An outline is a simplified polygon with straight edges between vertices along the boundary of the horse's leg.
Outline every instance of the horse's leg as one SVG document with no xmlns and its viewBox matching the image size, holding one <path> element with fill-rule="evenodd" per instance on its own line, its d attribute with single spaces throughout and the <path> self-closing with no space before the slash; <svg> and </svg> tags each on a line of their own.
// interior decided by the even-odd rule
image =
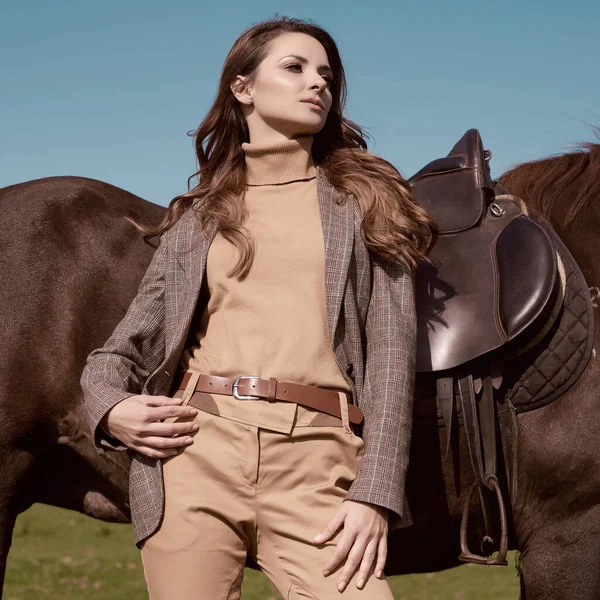
<svg viewBox="0 0 600 600">
<path fill-rule="evenodd" d="M 35 501 L 76 511 L 108 522 L 119 523 L 130 523 L 130 509 L 128 499 L 128 472 L 129 463 L 125 453 L 116 452 L 108 453 L 103 457 L 99 456 L 90 444 L 80 440 L 85 436 L 81 435 L 69 443 L 57 445 L 49 450 L 44 457 L 36 464 L 35 477 L 36 482 Z"/>
<path fill-rule="evenodd" d="M 518 416 L 518 430 L 517 489 L 512 505 L 522 562 L 521 567 L 522 598 L 528 600 L 590 600 L 600 598 L 600 425 L 598 401 L 598 383 L 600 379 L 600 359 L 593 356 L 583 375 L 574 387 L 557 401 L 545 407 Z"/>
<path fill-rule="evenodd" d="M 125 523 L 130 520 L 127 490 L 128 461 L 120 452 L 103 459 L 96 453 L 88 439 L 89 435 L 86 430 L 75 435 L 68 445 L 43 446 L 43 452 L 38 448 L 35 454 L 27 450 L 16 450 L 14 442 L 12 447 L 0 446 L 0 463 L 2 467 L 2 476 L 0 480 L 0 600 L 5 577 L 7 560 L 17 516 L 36 502 L 40 502 L 77 511 L 105 521 Z"/>
<path fill-rule="evenodd" d="M 9 505 L 3 501 L 5 499 L 0 499 L 0 600 L 2 599 L 2 592 L 4 584 L 8 554 L 12 541 L 12 536 L 16 518 L 16 511 L 10 509 Z"/>
<path fill-rule="evenodd" d="M 5 446 L 0 445 L 0 462 L 2 466 L 2 476 L 0 480 L 0 600 L 1 600 L 6 571 L 7 559 L 12 540 L 13 532 L 17 516 L 32 505 L 32 501 L 27 487 L 23 486 L 34 459 L 29 453 L 20 450 L 10 449 Z"/>
</svg>

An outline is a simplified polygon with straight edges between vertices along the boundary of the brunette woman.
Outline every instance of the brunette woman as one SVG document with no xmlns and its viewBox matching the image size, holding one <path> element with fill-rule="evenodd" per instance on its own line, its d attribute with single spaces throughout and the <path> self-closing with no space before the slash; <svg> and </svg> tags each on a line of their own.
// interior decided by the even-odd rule
<svg viewBox="0 0 600 600">
<path fill-rule="evenodd" d="M 287 599 L 349 598 L 392 599 L 385 573 L 388 529 L 412 523 L 404 492 L 411 433 L 416 329 L 413 270 L 437 235 L 433 221 L 413 200 L 405 180 L 389 162 L 369 152 L 360 127 L 344 116 L 346 90 L 344 72 L 336 44 L 327 32 L 312 23 L 284 17 L 261 22 L 242 33 L 226 57 L 214 104 L 195 133 L 199 166 L 197 186 L 172 200 L 164 221 L 156 231 L 139 228 L 148 237 L 160 235 L 160 243 L 128 311 L 104 346 L 90 353 L 81 380 L 98 451 L 130 449 L 132 457 L 130 493 L 134 539 L 140 549 L 151 600 L 209 600 L 239 598 L 246 559 L 252 559 Z"/>
</svg>

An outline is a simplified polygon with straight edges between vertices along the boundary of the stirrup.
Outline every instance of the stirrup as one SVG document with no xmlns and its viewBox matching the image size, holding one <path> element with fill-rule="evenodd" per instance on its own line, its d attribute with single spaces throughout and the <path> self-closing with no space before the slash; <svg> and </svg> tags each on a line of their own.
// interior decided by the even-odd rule
<svg viewBox="0 0 600 600">
<path fill-rule="evenodd" d="M 501 525 L 501 535 L 499 552 L 497 557 L 487 557 L 471 553 L 468 547 L 467 536 L 469 509 L 473 493 L 478 486 L 477 482 L 474 482 L 470 488 L 466 499 L 461 522 L 460 539 L 461 553 L 459 557 L 459 561 L 486 565 L 505 566 L 509 565 L 506 559 L 508 550 L 507 520 L 505 508 L 500 488 L 496 477 L 491 477 L 488 482 L 489 487 L 495 491 L 497 496 Z"/>
</svg>

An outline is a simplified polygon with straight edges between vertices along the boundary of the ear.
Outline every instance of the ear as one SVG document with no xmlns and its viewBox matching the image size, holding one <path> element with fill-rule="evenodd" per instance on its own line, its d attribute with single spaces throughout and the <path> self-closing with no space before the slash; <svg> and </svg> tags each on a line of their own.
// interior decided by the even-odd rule
<svg viewBox="0 0 600 600">
<path fill-rule="evenodd" d="M 234 82 L 231 86 L 231 90 L 237 100 L 243 104 L 246 104 L 251 97 L 249 87 L 246 82 L 247 78 L 238 74 Z"/>
</svg>

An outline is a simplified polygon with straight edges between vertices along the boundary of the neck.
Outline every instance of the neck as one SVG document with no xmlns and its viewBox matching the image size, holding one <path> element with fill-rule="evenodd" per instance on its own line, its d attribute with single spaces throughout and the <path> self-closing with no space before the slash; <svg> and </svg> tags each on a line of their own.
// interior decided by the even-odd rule
<svg viewBox="0 0 600 600">
<path fill-rule="evenodd" d="M 245 155 L 246 171 L 246 185 L 269 185 L 287 183 L 293 181 L 314 178 L 317 174 L 311 151 L 314 138 L 311 134 L 293 139 L 259 144 L 245 142 L 241 144 Z"/>
</svg>

